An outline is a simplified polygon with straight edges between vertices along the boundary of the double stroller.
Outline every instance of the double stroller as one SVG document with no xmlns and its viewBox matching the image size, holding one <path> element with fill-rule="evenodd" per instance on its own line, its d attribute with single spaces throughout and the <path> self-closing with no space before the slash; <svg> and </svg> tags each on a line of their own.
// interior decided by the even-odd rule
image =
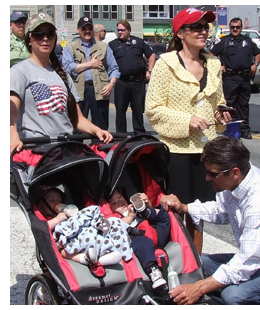
<svg viewBox="0 0 260 310">
<path fill-rule="evenodd" d="M 47 222 L 37 208 L 36 203 L 39 197 L 42 186 L 55 187 L 62 186 L 68 200 L 64 203 L 74 203 L 79 210 L 92 205 L 98 205 L 102 214 L 107 215 L 108 209 L 105 192 L 111 194 L 115 188 L 119 188 L 128 200 L 135 192 L 145 192 L 154 206 L 158 205 L 161 196 L 167 193 L 167 184 L 166 175 L 169 159 L 169 151 L 166 145 L 153 136 L 145 135 L 124 138 L 107 145 L 98 142 L 87 144 L 73 140 L 79 137 L 90 138 L 88 135 L 64 136 L 64 141 L 58 141 L 54 143 L 42 143 L 47 141 L 28 139 L 22 152 L 13 154 L 12 159 L 13 172 L 11 179 L 11 198 L 15 200 L 23 211 L 31 228 L 36 244 L 36 256 L 43 274 L 34 275 L 28 283 L 25 294 L 25 303 L 31 305 L 45 304 L 108 305 L 135 305 L 150 304 L 155 305 L 174 304 L 173 300 L 169 295 L 167 289 L 153 289 L 151 280 L 144 272 L 138 260 L 133 253 L 133 258 L 126 262 L 122 260 L 116 264 L 104 266 L 105 272 L 102 276 L 95 274 L 88 266 L 63 258 L 58 250 Z M 201 261 L 191 238 L 180 216 L 170 210 L 171 227 L 169 241 L 163 249 L 156 249 L 158 262 L 163 275 L 167 282 L 167 269 L 170 265 L 178 273 L 180 284 L 193 283 L 204 278 Z M 46 292 L 44 300 L 39 298 L 39 290 Z"/>
</svg>

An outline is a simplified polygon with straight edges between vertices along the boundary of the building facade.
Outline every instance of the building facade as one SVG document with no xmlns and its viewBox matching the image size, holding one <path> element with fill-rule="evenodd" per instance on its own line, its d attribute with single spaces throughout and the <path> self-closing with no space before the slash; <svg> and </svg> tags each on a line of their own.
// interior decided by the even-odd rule
<svg viewBox="0 0 260 310">
<path fill-rule="evenodd" d="M 87 16 L 91 18 L 94 23 L 102 23 L 107 30 L 116 32 L 117 26 L 117 22 L 122 19 L 126 19 L 131 25 L 132 30 L 131 34 L 143 38 L 147 41 L 156 41 L 161 39 L 156 36 L 155 33 L 162 34 L 167 30 L 171 30 L 171 22 L 173 17 L 181 10 L 185 9 L 188 5 L 44 5 L 10 5 L 10 15 L 14 9 L 22 11 L 29 16 L 39 12 L 43 12 L 51 15 L 54 19 L 56 27 L 58 31 L 58 40 L 65 43 L 71 41 L 77 33 L 77 21 L 83 16 Z M 248 27 L 260 31 L 260 5 L 228 5 L 228 20 L 236 16 L 241 18 Z M 216 5 L 195 6 L 204 10 L 211 10 L 216 11 Z"/>
</svg>

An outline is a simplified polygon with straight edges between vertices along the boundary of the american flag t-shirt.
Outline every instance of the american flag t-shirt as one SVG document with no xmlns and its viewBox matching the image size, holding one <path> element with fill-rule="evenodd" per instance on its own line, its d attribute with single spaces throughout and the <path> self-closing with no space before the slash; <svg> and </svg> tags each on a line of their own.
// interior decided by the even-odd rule
<svg viewBox="0 0 260 310">
<path fill-rule="evenodd" d="M 50 114 L 50 111 L 55 112 L 59 111 L 61 112 L 65 112 L 65 109 L 67 101 L 67 95 L 63 88 L 61 86 L 55 85 L 49 86 L 45 84 L 36 84 L 31 86 L 31 91 L 34 99 L 37 105 L 38 111 L 40 115 L 46 115 Z"/>
</svg>

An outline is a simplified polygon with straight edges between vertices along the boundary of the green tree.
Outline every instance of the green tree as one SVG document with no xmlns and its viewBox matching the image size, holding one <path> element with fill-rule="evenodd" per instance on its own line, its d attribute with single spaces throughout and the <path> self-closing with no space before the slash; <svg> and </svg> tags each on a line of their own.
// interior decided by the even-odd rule
<svg viewBox="0 0 260 310">
<path fill-rule="evenodd" d="M 154 33 L 156 38 L 156 41 L 159 42 L 163 42 L 168 43 L 172 38 L 173 37 L 172 24 L 173 23 L 169 22 L 168 26 L 163 29 L 164 30 L 156 28 Z"/>
</svg>

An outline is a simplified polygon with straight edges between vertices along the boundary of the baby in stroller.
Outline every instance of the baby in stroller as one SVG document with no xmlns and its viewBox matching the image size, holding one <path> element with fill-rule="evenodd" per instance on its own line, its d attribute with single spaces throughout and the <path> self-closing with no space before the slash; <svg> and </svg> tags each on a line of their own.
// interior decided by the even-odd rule
<svg viewBox="0 0 260 310">
<path fill-rule="evenodd" d="M 106 219 L 100 214 L 98 206 L 90 206 L 78 212 L 72 218 L 68 218 L 64 212 L 57 212 L 57 206 L 64 202 L 65 194 L 58 188 L 53 187 L 43 190 L 38 203 L 38 209 L 46 219 L 50 228 L 53 233 L 54 238 L 62 256 L 63 257 L 85 265 L 99 264 L 103 266 L 115 264 L 121 261 L 122 257 L 122 252 L 124 260 L 129 260 L 132 256 L 132 251 L 130 248 L 130 241 L 126 230 L 127 226 L 122 224 L 121 220 L 114 218 Z M 112 238 L 120 234 L 121 238 Z"/>
<path fill-rule="evenodd" d="M 156 289 L 165 285 L 166 283 L 158 266 L 158 262 L 155 253 L 155 243 L 159 247 L 163 248 L 167 244 L 170 231 L 170 219 L 169 215 L 164 208 L 160 205 L 154 208 L 152 206 L 146 194 L 142 193 L 137 193 L 130 198 L 130 200 L 133 204 L 128 205 L 127 201 L 116 188 L 111 197 L 108 201 L 112 212 L 119 214 L 122 220 L 128 224 L 129 224 L 128 233 L 132 241 L 131 245 L 134 253 L 139 260 L 142 267 L 145 272 L 150 278 L 153 284 L 152 285 L 153 289 Z M 152 229 L 153 226 L 156 230 Z"/>
</svg>

